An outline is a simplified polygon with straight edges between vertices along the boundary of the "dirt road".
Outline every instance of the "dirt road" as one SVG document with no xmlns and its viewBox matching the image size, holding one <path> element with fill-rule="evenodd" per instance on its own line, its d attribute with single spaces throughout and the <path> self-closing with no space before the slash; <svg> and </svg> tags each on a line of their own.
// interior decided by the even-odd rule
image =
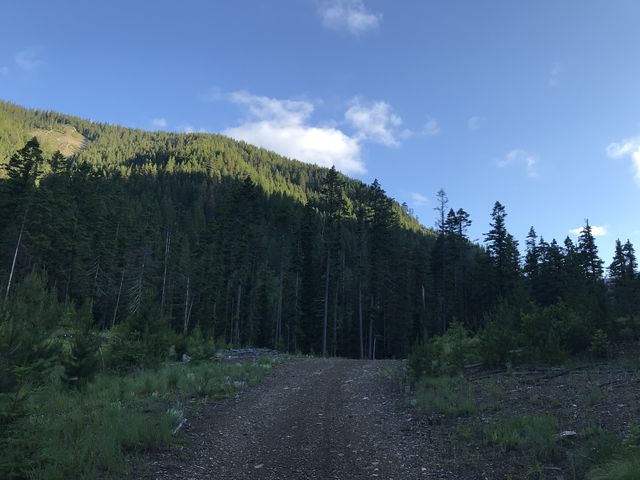
<svg viewBox="0 0 640 480">
<path fill-rule="evenodd" d="M 376 478 L 391 480 L 427 478 L 425 439 L 421 439 L 410 410 L 404 405 L 398 383 L 391 378 L 398 373 L 401 363 L 393 361 L 372 362 L 337 359 L 308 359 L 289 362 L 279 367 L 262 385 L 242 393 L 233 402 L 207 406 L 198 419 L 193 421 L 184 434 L 192 440 L 187 458 L 171 454 L 156 459 L 151 466 L 148 478 L 163 479 L 353 479 Z"/>
</svg>

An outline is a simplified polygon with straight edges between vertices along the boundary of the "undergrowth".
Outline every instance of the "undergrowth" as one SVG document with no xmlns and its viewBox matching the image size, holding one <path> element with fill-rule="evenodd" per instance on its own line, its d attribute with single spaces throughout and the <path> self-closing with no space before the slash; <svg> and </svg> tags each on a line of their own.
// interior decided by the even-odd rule
<svg viewBox="0 0 640 480">
<path fill-rule="evenodd" d="M 272 366 L 273 360 L 265 358 L 251 363 L 207 363 L 196 364 L 168 363 L 156 370 L 144 370 L 121 376 L 113 374 L 99 374 L 82 389 L 70 389 L 60 380 L 31 392 L 21 405 L 24 411 L 18 420 L 9 424 L 0 441 L 0 478 L 58 479 L 121 478 L 130 475 L 132 463 L 140 454 L 166 447 L 171 443 L 173 430 L 179 425 L 189 410 L 209 399 L 221 399 L 233 395 L 237 390 L 258 382 Z"/>
<path fill-rule="evenodd" d="M 497 423 L 486 428 L 485 437 L 487 443 L 498 447 L 503 453 L 516 452 L 521 453 L 532 461 L 544 462 L 558 457 L 561 451 L 558 442 L 557 434 L 559 429 L 558 421 L 554 417 L 546 415 L 520 415 L 505 418 Z"/>
<path fill-rule="evenodd" d="M 412 400 L 412 404 L 417 407 L 426 410 L 448 415 L 464 415 L 472 413 L 476 410 L 470 390 L 468 382 L 462 377 L 453 377 L 443 376 L 441 377 L 425 377 L 420 379 L 415 386 L 415 392 Z"/>
</svg>

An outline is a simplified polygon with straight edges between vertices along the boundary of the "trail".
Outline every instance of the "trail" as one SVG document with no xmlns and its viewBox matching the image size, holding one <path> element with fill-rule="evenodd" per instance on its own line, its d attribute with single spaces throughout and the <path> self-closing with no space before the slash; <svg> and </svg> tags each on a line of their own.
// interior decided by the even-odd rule
<svg viewBox="0 0 640 480">
<path fill-rule="evenodd" d="M 376 478 L 388 480 L 428 478 L 425 447 L 426 439 L 421 438 L 410 411 L 406 409 L 397 383 L 390 378 L 399 373 L 400 361 L 362 361 L 339 359 L 308 359 L 289 362 L 279 367 L 262 385 L 243 392 L 232 402 L 208 405 L 184 433 L 190 440 L 190 453 L 184 459 L 173 453 L 154 459 L 146 478 L 163 479 L 353 479 Z"/>
</svg>

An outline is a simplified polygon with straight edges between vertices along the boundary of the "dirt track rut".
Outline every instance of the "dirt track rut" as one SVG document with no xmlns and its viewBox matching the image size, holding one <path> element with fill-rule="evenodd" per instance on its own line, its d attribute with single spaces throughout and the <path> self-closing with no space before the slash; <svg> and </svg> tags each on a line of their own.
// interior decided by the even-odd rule
<svg viewBox="0 0 640 480">
<path fill-rule="evenodd" d="M 261 385 L 242 393 L 232 402 L 207 406 L 185 432 L 192 441 L 188 460 L 171 454 L 155 460 L 151 466 L 148 478 L 163 479 L 353 479 L 376 478 L 392 480 L 426 478 L 424 440 L 415 429 L 411 412 L 404 406 L 397 382 L 390 379 L 400 370 L 400 363 L 395 361 L 379 361 L 373 362 L 338 359 L 309 359 L 292 361 L 281 366 Z"/>
</svg>

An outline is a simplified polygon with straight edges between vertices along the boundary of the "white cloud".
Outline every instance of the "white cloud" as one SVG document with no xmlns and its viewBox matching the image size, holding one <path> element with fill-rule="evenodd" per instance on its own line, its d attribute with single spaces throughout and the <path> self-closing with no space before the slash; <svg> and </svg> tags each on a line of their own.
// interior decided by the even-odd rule
<svg viewBox="0 0 640 480">
<path fill-rule="evenodd" d="M 484 117 L 478 116 L 471 116 L 467 121 L 467 123 L 468 129 L 474 131 L 479 129 L 486 119 Z"/>
<path fill-rule="evenodd" d="M 606 151 L 608 156 L 612 158 L 618 158 L 629 157 L 632 162 L 632 166 L 636 183 L 640 186 L 640 136 L 632 138 L 626 139 L 619 142 L 614 142 L 607 146 Z"/>
<path fill-rule="evenodd" d="M 283 100 L 253 95 L 246 92 L 235 92 L 228 97 L 232 102 L 244 106 L 250 116 L 242 125 L 226 129 L 223 134 L 275 151 L 290 158 L 327 167 L 333 166 L 345 173 L 363 173 L 367 171 L 360 157 L 361 151 L 359 139 L 348 136 L 336 128 L 324 126 L 312 126 L 307 123 L 315 107 L 310 102 L 295 100 Z"/>
<path fill-rule="evenodd" d="M 189 134 L 190 133 L 207 133 L 207 130 L 204 128 L 197 128 L 189 124 L 183 124 L 176 127 L 176 131 Z"/>
<path fill-rule="evenodd" d="M 26 71 L 31 71 L 35 70 L 45 63 L 39 58 L 38 54 L 39 50 L 35 48 L 29 48 L 18 52 L 15 56 L 15 61 L 19 68 Z"/>
<path fill-rule="evenodd" d="M 1 66 L 0 69 L 0 76 L 7 76 L 9 72 L 9 68 L 5 66 Z"/>
<path fill-rule="evenodd" d="M 234 103 L 242 105 L 246 107 L 251 117 L 260 120 L 268 120 L 283 125 L 301 124 L 313 112 L 314 108 L 313 104 L 307 101 L 291 100 L 287 99 L 283 100 L 253 95 L 247 92 L 240 91 L 231 93 L 229 98 Z"/>
<path fill-rule="evenodd" d="M 345 119 L 356 131 L 356 138 L 363 140 L 368 140 L 391 147 L 396 147 L 400 145 L 396 137 L 396 129 L 402 124 L 402 120 L 398 115 L 394 114 L 390 105 L 383 101 L 366 102 L 361 97 L 356 97 L 351 101 L 349 109 L 345 112 Z M 399 135 L 406 135 L 404 131 Z"/>
<path fill-rule="evenodd" d="M 601 226 L 591 225 L 591 232 L 594 237 L 599 237 L 607 235 L 607 229 L 605 226 Z M 578 227 L 569 230 L 569 233 L 575 235 L 580 235 L 583 231 L 584 227 Z"/>
<path fill-rule="evenodd" d="M 378 28 L 382 19 L 382 14 L 370 12 L 366 7 L 363 0 L 324 0 L 321 5 L 319 11 L 324 27 L 336 30 L 345 30 L 353 34 L 361 34 L 368 30 L 372 30 Z"/>
<path fill-rule="evenodd" d="M 158 128 L 165 128 L 169 125 L 166 119 L 162 117 L 158 117 L 160 118 L 153 118 L 151 121 L 152 126 Z"/>
<path fill-rule="evenodd" d="M 440 134 L 441 130 L 439 124 L 436 119 L 432 118 L 431 116 L 427 115 L 427 119 L 421 131 L 422 135 L 429 136 L 436 136 Z"/>
<path fill-rule="evenodd" d="M 399 134 L 400 138 L 404 140 L 410 139 L 414 134 L 413 133 L 410 129 L 406 129 L 401 130 Z"/>
<path fill-rule="evenodd" d="M 560 79 L 559 79 L 561 71 L 561 65 L 559 62 L 555 62 L 552 67 L 549 74 L 548 85 L 550 87 L 554 87 L 558 85 Z"/>
<path fill-rule="evenodd" d="M 527 176 L 532 178 L 538 176 L 537 167 L 539 160 L 538 156 L 529 153 L 521 149 L 514 149 L 509 152 L 503 157 L 497 160 L 496 163 L 498 167 L 507 167 L 513 165 L 523 165 L 525 168 Z"/>
<path fill-rule="evenodd" d="M 423 206 L 427 205 L 429 201 L 427 197 L 424 195 L 420 193 L 416 192 L 412 192 L 411 197 L 413 205 L 420 207 Z"/>
</svg>

